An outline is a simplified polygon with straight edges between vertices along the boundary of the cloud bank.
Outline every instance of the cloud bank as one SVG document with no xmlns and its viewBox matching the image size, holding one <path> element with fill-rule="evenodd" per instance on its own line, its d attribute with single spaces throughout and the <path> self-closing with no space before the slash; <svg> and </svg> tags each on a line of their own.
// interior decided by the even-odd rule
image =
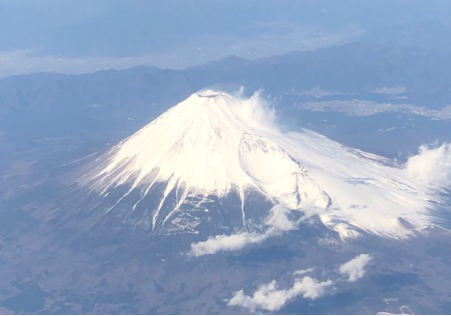
<svg viewBox="0 0 451 316">
<path fill-rule="evenodd" d="M 301 296 L 308 299 L 315 299 L 325 294 L 327 288 L 331 286 L 333 282 L 329 280 L 323 282 L 319 282 L 313 278 L 306 276 L 301 279 L 297 279 L 291 288 L 285 289 L 277 289 L 277 282 L 274 280 L 267 284 L 259 286 L 258 290 L 250 296 L 244 294 L 243 290 L 238 291 L 228 302 L 228 306 L 239 306 L 247 308 L 253 312 L 257 309 L 263 309 L 269 311 L 275 311 L 281 308 L 290 300 L 296 297 Z"/>
<path fill-rule="evenodd" d="M 435 189 L 446 188 L 451 186 L 451 143 L 449 144 L 444 144 L 438 147 L 421 146 L 418 154 L 409 158 L 406 164 L 406 170 L 410 178 L 417 183 L 427 187 Z"/>
<path fill-rule="evenodd" d="M 355 282 L 355 281 L 364 277 L 365 273 L 366 273 L 365 268 L 368 263 L 372 260 L 372 257 L 368 254 L 361 254 L 349 261 L 340 266 L 339 270 L 341 274 L 342 274 L 348 277 L 348 282 Z"/>
</svg>

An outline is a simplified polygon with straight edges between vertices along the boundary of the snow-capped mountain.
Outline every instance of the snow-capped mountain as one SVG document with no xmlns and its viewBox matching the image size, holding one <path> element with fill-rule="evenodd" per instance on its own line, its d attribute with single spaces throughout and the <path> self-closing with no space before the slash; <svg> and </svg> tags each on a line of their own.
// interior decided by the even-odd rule
<svg viewBox="0 0 451 316">
<path fill-rule="evenodd" d="M 434 224 L 434 218 L 431 214 L 432 201 L 438 201 L 434 191 L 414 180 L 404 166 L 378 156 L 349 148 L 311 131 L 287 132 L 278 127 L 274 119 L 274 113 L 257 94 L 248 99 L 218 91 L 206 90 L 192 95 L 122 142 L 96 161 L 90 171 L 79 181 L 105 197 L 114 195 L 114 202 L 105 212 L 120 212 L 122 218 L 146 225 L 154 231 L 166 226 L 166 231 L 179 231 L 198 232 L 205 225 L 225 225 L 221 218 L 232 216 L 231 224 L 234 229 L 242 229 L 259 217 L 266 216 L 271 205 L 280 204 L 291 210 L 300 212 L 306 218 L 314 216 L 345 238 L 358 236 L 362 232 L 405 239 L 415 230 Z"/>
</svg>

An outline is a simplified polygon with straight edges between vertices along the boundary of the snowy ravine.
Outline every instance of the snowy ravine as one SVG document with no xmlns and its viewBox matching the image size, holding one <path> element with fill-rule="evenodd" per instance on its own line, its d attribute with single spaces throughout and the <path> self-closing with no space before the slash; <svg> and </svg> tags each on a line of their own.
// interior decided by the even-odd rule
<svg viewBox="0 0 451 316">
<path fill-rule="evenodd" d="M 433 189 L 422 183 L 417 183 L 404 166 L 398 166 L 393 162 L 381 157 L 344 146 L 312 131 L 284 132 L 274 124 L 274 114 L 257 94 L 247 99 L 216 91 L 206 90 L 192 95 L 116 146 L 96 163 L 96 167 L 79 181 L 84 185 L 88 185 L 101 195 L 107 195 L 110 189 L 123 184 L 129 184 L 129 190 L 118 199 L 118 203 L 134 190 L 139 190 L 141 197 L 129 208 L 131 213 L 155 185 L 163 185 L 164 189 L 161 199 L 151 211 L 151 228 L 174 219 L 186 200 L 195 197 L 201 200 L 213 195 L 223 197 L 234 191 L 240 196 L 242 221 L 246 223 L 245 196 L 252 191 L 258 192 L 275 204 L 281 204 L 290 210 L 302 212 L 308 216 L 318 216 L 325 225 L 339 233 L 343 238 L 354 237 L 362 231 L 383 236 L 406 238 L 415 230 L 434 224 L 438 221 L 430 213 L 433 203 L 438 203 L 436 193 L 439 188 Z M 176 202 L 171 212 L 162 215 L 161 209 L 167 197 L 175 192 Z"/>
</svg>

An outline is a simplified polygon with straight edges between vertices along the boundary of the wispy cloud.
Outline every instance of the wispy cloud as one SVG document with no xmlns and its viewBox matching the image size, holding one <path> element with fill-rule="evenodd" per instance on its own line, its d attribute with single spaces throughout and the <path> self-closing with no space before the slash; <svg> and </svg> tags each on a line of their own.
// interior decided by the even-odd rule
<svg viewBox="0 0 451 316">
<path fill-rule="evenodd" d="M 271 208 L 269 216 L 265 219 L 265 224 L 267 227 L 265 231 L 261 233 L 255 232 L 245 232 L 229 235 L 219 235 L 211 237 L 205 241 L 191 244 L 191 249 L 190 254 L 197 257 L 198 256 L 209 255 L 224 251 L 234 251 L 242 249 L 250 245 L 260 243 L 271 237 L 296 228 L 296 224 L 289 219 L 290 210 L 279 204 Z"/>
<path fill-rule="evenodd" d="M 366 273 L 365 268 L 367 265 L 372 259 L 372 257 L 368 254 L 361 254 L 349 261 L 340 266 L 339 269 L 340 273 L 348 277 L 347 281 L 351 282 L 355 282 L 355 281 L 364 277 L 365 273 Z"/>
<path fill-rule="evenodd" d="M 396 95 L 405 93 L 407 90 L 407 88 L 402 86 L 396 86 L 394 87 L 385 87 L 377 88 L 372 90 L 372 93 L 379 94 Z"/>
<path fill-rule="evenodd" d="M 436 188 L 443 188 L 451 186 L 451 144 L 444 144 L 438 147 L 421 146 L 418 154 L 409 158 L 406 164 L 406 171 L 412 180 L 427 187 Z"/>
<path fill-rule="evenodd" d="M 408 305 L 404 305 L 399 308 L 399 313 L 394 313 L 382 311 L 375 314 L 377 315 L 415 315 L 412 311 Z M 396 301 L 398 301 L 397 297 L 395 300 Z"/>
<path fill-rule="evenodd" d="M 296 276 L 303 275 L 313 272 L 315 269 L 313 268 L 309 268 L 307 269 L 295 270 L 297 271 L 293 272 L 293 275 L 298 275 Z"/>
<path fill-rule="evenodd" d="M 296 280 L 291 288 L 285 289 L 279 289 L 276 281 L 274 280 L 268 284 L 260 285 L 256 292 L 254 292 L 251 296 L 245 295 L 243 290 L 238 291 L 228 302 L 228 306 L 240 306 L 254 311 L 257 309 L 263 309 L 269 311 L 275 311 L 281 308 L 289 301 L 296 297 L 301 296 L 308 299 L 315 299 L 325 294 L 327 289 L 334 283 L 330 280 L 320 282 L 315 279 L 308 276 Z"/>
<path fill-rule="evenodd" d="M 190 253 L 195 256 L 200 256 L 214 254 L 221 251 L 234 251 L 242 249 L 247 246 L 253 244 L 259 243 L 263 241 L 268 238 L 267 234 L 252 233 L 244 232 L 239 234 L 227 235 L 219 235 L 212 237 L 205 241 L 192 244 Z"/>
</svg>

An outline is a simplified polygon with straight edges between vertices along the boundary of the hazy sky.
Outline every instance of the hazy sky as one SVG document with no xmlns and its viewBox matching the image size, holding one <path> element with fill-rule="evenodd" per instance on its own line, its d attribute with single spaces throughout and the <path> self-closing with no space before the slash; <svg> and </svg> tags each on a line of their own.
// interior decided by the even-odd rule
<svg viewBox="0 0 451 316">
<path fill-rule="evenodd" d="M 54 71 L 72 73 L 87 72 L 105 68 L 124 68 L 136 65 L 150 65 L 166 68 L 181 68 L 200 64 L 232 54 L 251 59 L 285 53 L 294 50 L 308 50 L 354 40 L 365 36 L 370 32 L 412 23 L 446 20 L 451 9 L 451 1 L 445 0 L 292 0 L 164 0 L 157 1 L 141 0 L 0 0 L 0 78 L 10 74 L 43 71 Z"/>
</svg>

